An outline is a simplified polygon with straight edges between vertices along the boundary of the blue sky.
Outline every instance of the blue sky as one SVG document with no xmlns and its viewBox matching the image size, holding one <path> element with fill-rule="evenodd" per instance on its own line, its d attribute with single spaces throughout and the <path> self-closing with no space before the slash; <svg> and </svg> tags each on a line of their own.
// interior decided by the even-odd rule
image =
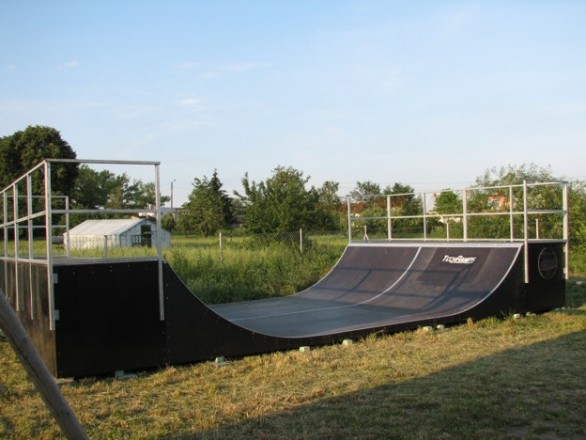
<svg viewBox="0 0 586 440">
<path fill-rule="evenodd" d="M 550 168 L 555 176 L 578 180 L 586 177 L 586 1 L 394 1 L 274 0 L 254 1 L 132 1 L 0 0 L 0 137 L 33 125 L 54 126 L 82 159 L 160 160 L 163 193 L 168 193 L 173 178 L 177 205 L 185 201 L 195 177 L 210 176 L 216 168 L 227 191 L 241 190 L 240 180 L 246 172 L 254 180 L 265 180 L 278 164 L 303 171 L 317 187 L 327 180 L 339 181 L 343 196 L 359 181 L 371 180 L 384 186 L 398 182 L 423 190 L 470 186 L 487 168 L 531 163 Z M 135 176 L 150 181 L 150 174 Z"/>
</svg>

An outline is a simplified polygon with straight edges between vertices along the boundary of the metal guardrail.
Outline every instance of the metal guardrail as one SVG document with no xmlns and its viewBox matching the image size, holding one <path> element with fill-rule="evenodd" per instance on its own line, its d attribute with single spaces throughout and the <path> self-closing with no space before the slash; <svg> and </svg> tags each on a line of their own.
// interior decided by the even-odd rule
<svg viewBox="0 0 586 440">
<path fill-rule="evenodd" d="M 564 182 L 525 183 L 520 184 L 488 187 L 473 187 L 455 190 L 447 190 L 432 192 L 420 192 L 368 197 L 367 201 L 354 201 L 349 197 L 347 201 L 348 242 L 356 241 L 353 234 L 361 234 L 360 241 L 370 241 L 368 225 L 378 223 L 378 238 L 387 241 L 419 241 L 502 242 L 524 242 L 526 282 L 528 282 L 528 242 L 536 240 L 559 240 L 564 242 L 566 275 L 569 264 L 569 232 L 568 185 Z M 508 225 L 508 237 L 482 236 L 481 231 L 473 230 L 475 220 L 485 217 L 503 218 Z M 457 212 L 438 212 L 435 205 L 438 195 L 445 192 L 452 192 L 463 208 Z M 399 205 L 402 200 L 416 201 L 415 206 L 420 206 L 420 212 L 405 214 Z M 557 226 L 548 230 L 558 233 L 554 236 L 542 237 L 541 232 L 544 226 L 553 222 L 546 220 L 553 217 Z M 444 237 L 433 236 L 429 231 L 433 223 L 442 223 L 445 230 Z M 397 225 L 408 222 L 413 229 L 402 237 L 397 232 Z M 359 211 L 366 212 L 374 207 L 380 211 L 384 211 L 384 215 L 362 215 Z M 450 236 L 450 224 L 459 226 L 461 233 L 458 237 Z M 541 206 L 546 201 L 558 202 L 558 206 Z M 556 194 L 544 198 L 544 192 L 554 190 Z M 384 222 L 386 230 L 381 234 L 380 228 Z M 477 202 L 484 199 L 484 204 Z"/>
<path fill-rule="evenodd" d="M 14 278 L 15 288 L 18 293 L 19 263 L 45 264 L 47 268 L 47 282 L 48 288 L 50 329 L 54 330 L 57 317 L 55 312 L 54 295 L 54 232 L 58 230 L 69 231 L 69 218 L 73 214 L 138 214 L 148 212 L 154 215 L 156 226 L 156 243 L 159 277 L 159 314 L 162 321 L 165 317 L 162 273 L 163 269 L 161 235 L 160 168 L 160 161 L 134 161 L 75 159 L 46 159 L 18 178 L 8 186 L 0 191 L 0 230 L 2 234 L 2 245 L 0 249 L 0 257 L 6 275 L 9 261 L 15 263 L 11 265 L 16 272 Z M 52 182 L 52 165 L 61 164 L 88 164 L 134 166 L 146 166 L 154 168 L 155 195 L 155 208 L 150 210 L 140 209 L 71 209 L 68 197 L 53 193 Z M 44 253 L 35 252 L 35 237 L 34 230 L 45 229 Z M 21 246 L 20 235 L 26 230 L 26 247 Z M 54 223 L 54 216 L 62 216 L 64 223 Z M 4 291 L 8 290 L 8 277 L 4 276 Z M 55 208 L 54 203 L 59 200 L 64 200 L 62 206 Z M 21 306 L 18 302 L 19 294 L 15 307 L 18 312 Z M 43 187 L 42 191 L 35 192 L 35 187 Z M 12 246 L 9 246 L 9 239 L 12 235 L 13 239 Z M 28 276 L 33 277 L 30 270 Z"/>
</svg>

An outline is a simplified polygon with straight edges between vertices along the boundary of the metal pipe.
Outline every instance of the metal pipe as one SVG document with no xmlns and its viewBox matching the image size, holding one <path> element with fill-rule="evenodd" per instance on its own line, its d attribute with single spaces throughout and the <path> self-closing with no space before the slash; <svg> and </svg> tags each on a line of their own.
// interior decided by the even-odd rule
<svg viewBox="0 0 586 440">
<path fill-rule="evenodd" d="M 570 274 L 569 267 L 569 189 L 567 184 L 564 184 L 562 191 L 563 227 L 563 238 L 565 241 L 564 249 L 565 259 L 565 276 L 566 280 L 569 279 Z"/>
<path fill-rule="evenodd" d="M 465 243 L 468 239 L 468 219 L 467 194 L 467 190 L 465 189 L 464 188 L 462 197 L 463 201 L 463 240 Z"/>
<path fill-rule="evenodd" d="M 392 223 L 391 216 L 392 218 L 392 213 L 391 194 L 387 195 L 387 238 L 390 242 L 392 239 Z"/>
<path fill-rule="evenodd" d="M 528 196 L 527 192 L 528 188 L 526 179 L 523 182 L 523 205 L 524 227 L 524 238 L 523 236 L 524 244 L 524 279 L 525 283 L 529 283 L 529 253 L 528 244 L 529 240 L 528 235 Z"/>
<path fill-rule="evenodd" d="M 514 213 L 513 215 L 514 209 L 514 198 L 513 187 L 509 187 L 509 205 L 510 227 L 510 241 L 513 242 L 514 240 Z"/>
<path fill-rule="evenodd" d="M 21 296 L 20 287 L 20 283 L 19 268 L 20 270 L 19 259 L 20 255 L 19 248 L 19 229 L 18 225 L 17 220 L 19 216 L 18 211 L 18 188 L 16 182 L 13 186 L 13 205 L 14 237 L 14 246 L 15 268 L 14 267 L 15 277 L 14 285 L 15 291 L 15 307 L 17 312 L 21 310 L 20 298 Z"/>
<path fill-rule="evenodd" d="M 427 239 L 427 229 L 426 202 L 426 193 L 422 193 L 423 201 L 422 205 L 423 213 L 423 236 L 425 242 Z"/>
<path fill-rule="evenodd" d="M 44 189 L 45 195 L 45 228 L 47 263 L 47 276 L 49 323 L 49 329 L 54 331 L 56 327 L 55 323 L 56 319 L 54 295 L 53 253 L 52 244 L 52 206 L 51 202 L 52 198 L 51 173 L 51 165 L 49 161 L 45 161 L 45 168 L 44 166 L 45 177 L 44 181 L 45 185 Z"/>
<path fill-rule="evenodd" d="M 56 420 L 65 436 L 69 439 L 88 439 L 88 437 L 49 371 L 17 316 L 5 297 L 4 293 L 0 288 L 0 326 L 2 330 L 43 400 Z"/>
<path fill-rule="evenodd" d="M 165 320 L 164 288 L 163 273 L 162 237 L 161 218 L 160 193 L 160 167 L 159 163 L 154 164 L 155 172 L 155 194 L 156 216 L 156 232 L 157 238 L 156 242 L 157 248 L 158 283 L 159 299 L 159 317 L 161 321 Z"/>
<path fill-rule="evenodd" d="M 27 225 L 28 247 L 28 258 L 29 260 L 34 258 L 34 235 L 33 222 L 31 217 L 33 212 L 32 195 L 32 177 L 29 173 L 26 180 L 27 184 L 27 196 L 26 200 L 27 208 Z M 28 263 L 29 281 L 29 316 L 32 321 L 34 318 L 34 308 L 35 300 L 34 302 L 33 273 L 32 265 Z"/>
</svg>

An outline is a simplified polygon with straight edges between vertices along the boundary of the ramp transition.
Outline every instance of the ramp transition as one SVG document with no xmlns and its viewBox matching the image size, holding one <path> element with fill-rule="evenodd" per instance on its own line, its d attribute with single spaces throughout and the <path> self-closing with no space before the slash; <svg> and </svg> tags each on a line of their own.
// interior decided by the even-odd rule
<svg viewBox="0 0 586 440">
<path fill-rule="evenodd" d="M 565 281 L 563 273 L 563 242 L 529 242 L 529 282 L 525 283 L 523 243 L 469 243 L 351 244 L 331 271 L 315 285 L 295 295 L 280 298 L 209 306 L 201 302 L 183 283 L 167 263 L 163 269 L 165 321 L 159 319 L 158 273 L 156 260 L 91 261 L 65 260 L 54 264 L 57 282 L 54 289 L 55 307 L 58 313 L 55 330 L 49 330 L 46 289 L 36 287 L 44 285 L 42 267 L 37 272 L 35 286 L 24 286 L 25 276 L 17 284 L 34 293 L 29 301 L 20 290 L 7 289 L 9 299 L 22 305 L 17 312 L 53 374 L 58 377 L 98 375 L 213 359 L 218 356 L 232 357 L 295 348 L 305 345 L 323 345 L 376 332 L 396 332 L 426 325 L 459 323 L 470 317 L 478 319 L 488 316 L 530 311 L 539 312 L 565 305 Z M 4 264 L 0 270 L 2 276 L 10 279 L 12 272 L 9 264 Z M 36 270 L 33 266 L 21 270 Z"/>
</svg>

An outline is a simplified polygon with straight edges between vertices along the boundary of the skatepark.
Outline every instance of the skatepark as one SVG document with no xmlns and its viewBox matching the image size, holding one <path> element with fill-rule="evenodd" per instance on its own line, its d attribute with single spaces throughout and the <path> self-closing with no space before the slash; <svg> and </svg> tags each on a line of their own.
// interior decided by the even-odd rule
<svg viewBox="0 0 586 440">
<path fill-rule="evenodd" d="M 563 225 L 560 237 L 530 237 L 527 231 L 530 216 L 549 215 L 552 210 L 531 210 L 526 203 L 524 211 L 510 213 L 511 218 L 523 218 L 525 234 L 505 240 L 480 240 L 467 237 L 457 240 L 436 241 L 427 239 L 404 241 L 389 236 L 383 240 L 362 240 L 349 236 L 347 247 L 337 264 L 315 285 L 297 294 L 279 298 L 215 305 L 204 304 L 187 287 L 163 258 L 160 244 L 156 244 L 158 256 L 126 259 L 86 258 L 54 254 L 54 235 L 48 233 L 45 255 L 33 255 L 31 247 L 22 251 L 17 240 L 4 240 L 0 269 L 2 288 L 52 374 L 57 377 L 82 377 L 156 368 L 166 365 L 182 364 L 335 343 L 377 332 L 395 332 L 433 325 L 448 325 L 489 316 L 505 316 L 513 313 L 542 312 L 564 305 L 567 258 L 567 196 L 557 211 Z M 50 178 L 42 196 L 46 203 L 35 212 L 32 202 L 20 203 L 19 196 L 33 201 L 32 184 L 23 194 L 22 183 L 17 182 L 3 192 L 3 237 L 10 237 L 10 232 L 39 218 L 45 220 L 45 231 L 54 231 L 53 217 L 75 213 L 67 208 L 53 208 Z M 52 160 L 47 160 L 21 179 L 25 182 L 50 176 Z M 126 165 L 153 167 L 158 188 L 158 162 L 133 162 Z M 160 229 L 160 208 L 157 204 L 152 213 Z M 354 216 L 349 208 L 349 224 L 365 220 Z M 529 184 L 519 188 L 526 196 Z M 465 224 L 470 212 L 461 214 Z"/>
</svg>

